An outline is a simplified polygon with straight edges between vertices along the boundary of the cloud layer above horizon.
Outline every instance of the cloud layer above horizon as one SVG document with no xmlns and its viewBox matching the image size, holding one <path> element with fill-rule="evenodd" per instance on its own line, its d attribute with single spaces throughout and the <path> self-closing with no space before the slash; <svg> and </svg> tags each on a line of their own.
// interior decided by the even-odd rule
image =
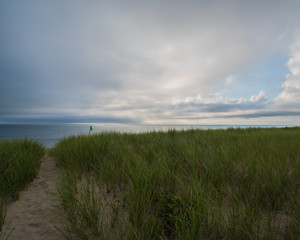
<svg viewBox="0 0 300 240">
<path fill-rule="evenodd" d="M 0 122 L 54 121 L 59 122 L 119 122 L 185 124 L 273 124 L 300 125 L 300 1 L 170 1 L 95 1 L 75 1 L 2 0 L 0 7 Z"/>
</svg>

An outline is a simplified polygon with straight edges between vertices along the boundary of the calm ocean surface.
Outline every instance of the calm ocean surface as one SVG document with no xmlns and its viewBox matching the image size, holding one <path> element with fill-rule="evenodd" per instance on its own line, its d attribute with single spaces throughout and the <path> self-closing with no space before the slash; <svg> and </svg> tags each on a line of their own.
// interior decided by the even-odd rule
<svg viewBox="0 0 300 240">
<path fill-rule="evenodd" d="M 89 134 L 90 124 L 49 124 L 32 125 L 26 124 L 22 125 L 16 124 L 0 124 L 0 140 L 20 138 L 26 138 L 36 140 L 48 148 L 52 147 L 62 138 L 74 135 Z M 254 126 L 248 125 L 190 125 L 140 125 L 118 124 L 93 124 L 93 134 L 107 131 L 126 132 L 134 133 L 154 131 L 165 131 L 169 129 L 184 130 L 193 128 L 194 129 L 218 129 L 235 128 L 239 127 L 241 128 L 256 127 L 283 127 L 285 126 L 280 126 L 256 125 Z"/>
</svg>

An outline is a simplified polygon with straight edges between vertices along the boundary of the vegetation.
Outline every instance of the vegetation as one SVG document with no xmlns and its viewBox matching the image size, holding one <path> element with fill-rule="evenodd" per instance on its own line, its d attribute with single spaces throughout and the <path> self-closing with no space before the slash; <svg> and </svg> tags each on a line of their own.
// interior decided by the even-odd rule
<svg viewBox="0 0 300 240">
<path fill-rule="evenodd" d="M 71 239 L 75 236 L 84 239 L 255 239 L 300 239 L 300 205 L 299 201 L 300 179 L 300 128 L 266 129 L 254 129 L 199 130 L 156 132 L 137 134 L 104 133 L 90 136 L 80 136 L 63 139 L 56 145 L 52 152 L 62 170 L 58 191 L 65 211 L 62 216 L 63 227 L 60 233 L 67 239 Z"/>
<path fill-rule="evenodd" d="M 13 200 L 18 199 L 18 192 L 24 188 L 27 183 L 33 180 L 36 176 L 38 172 L 41 157 L 43 156 L 44 150 L 42 146 L 36 142 L 26 139 L 23 140 L 0 141 L 0 235 L 1 233 L 1 228 L 4 222 L 6 211 L 7 202 L 12 199 Z"/>
</svg>

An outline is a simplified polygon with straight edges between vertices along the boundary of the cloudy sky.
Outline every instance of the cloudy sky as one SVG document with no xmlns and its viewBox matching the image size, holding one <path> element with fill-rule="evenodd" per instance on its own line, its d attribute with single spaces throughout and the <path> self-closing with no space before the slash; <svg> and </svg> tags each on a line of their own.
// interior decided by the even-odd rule
<svg viewBox="0 0 300 240">
<path fill-rule="evenodd" d="M 213 0 L 183 1 L 171 0 L 127 0 L 106 1 L 86 0 L 0 0 L 0 123 L 15 122 L 109 122 L 159 124 L 269 124 L 300 125 L 300 1 L 254 0 Z"/>
</svg>

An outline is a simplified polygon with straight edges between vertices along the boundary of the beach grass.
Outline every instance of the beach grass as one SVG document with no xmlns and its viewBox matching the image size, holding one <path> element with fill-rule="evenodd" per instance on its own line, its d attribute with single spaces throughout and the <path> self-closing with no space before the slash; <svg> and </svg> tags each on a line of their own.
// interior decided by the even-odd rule
<svg viewBox="0 0 300 240">
<path fill-rule="evenodd" d="M 24 140 L 17 139 L 19 140 L 10 140 L 0 141 L 0 235 L 1 233 L 1 228 L 5 220 L 7 204 L 9 201 L 18 199 L 18 192 L 24 188 L 28 182 L 32 181 L 37 175 L 39 168 L 40 164 L 40 160 L 44 153 L 44 149 L 43 146 L 36 142 L 28 139 L 22 139 Z"/>
<path fill-rule="evenodd" d="M 71 239 L 75 236 L 85 239 L 251 239 L 300 239 L 300 214 L 300 128 L 274 128 L 266 129 L 250 128 L 244 129 L 210 130 L 197 130 L 157 132 L 134 134 L 108 132 L 89 136 L 75 136 L 63 139 L 57 144 L 51 153 L 56 159 L 56 163 L 63 171 L 58 187 L 58 192 L 64 208 L 61 218 L 62 223 L 61 234 L 66 239 Z"/>
</svg>

